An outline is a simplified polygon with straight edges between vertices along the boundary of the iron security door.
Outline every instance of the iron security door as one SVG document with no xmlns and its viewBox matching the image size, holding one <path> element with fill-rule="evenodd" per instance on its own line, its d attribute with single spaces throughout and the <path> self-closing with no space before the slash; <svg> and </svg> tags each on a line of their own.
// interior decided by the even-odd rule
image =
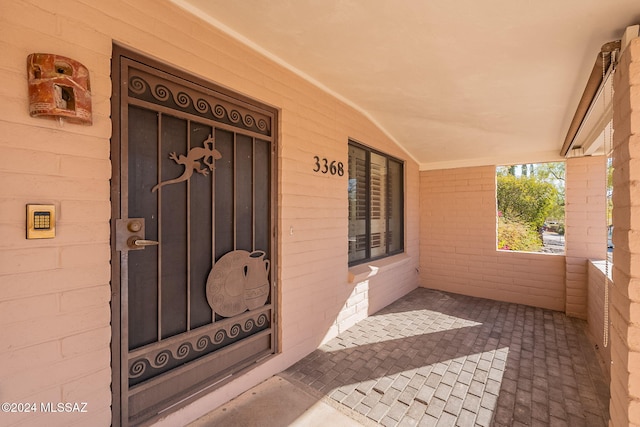
<svg viewBox="0 0 640 427">
<path fill-rule="evenodd" d="M 114 169 L 112 191 L 113 216 L 112 233 L 114 301 L 114 385 L 121 397 L 114 397 L 114 421 L 128 426 L 150 420 L 196 397 L 275 352 L 274 214 L 275 111 L 116 46 L 113 61 L 114 97 L 114 134 L 112 146 Z"/>
</svg>

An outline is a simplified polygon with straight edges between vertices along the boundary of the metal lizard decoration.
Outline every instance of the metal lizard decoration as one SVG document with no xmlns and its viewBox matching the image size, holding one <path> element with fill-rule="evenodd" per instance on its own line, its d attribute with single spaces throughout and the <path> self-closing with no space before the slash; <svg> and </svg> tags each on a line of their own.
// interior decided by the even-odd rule
<svg viewBox="0 0 640 427">
<path fill-rule="evenodd" d="M 151 191 L 154 192 L 158 189 L 166 185 L 172 184 L 189 180 L 192 176 L 194 171 L 207 177 L 209 170 L 214 171 L 214 161 L 220 159 L 222 156 L 219 151 L 214 148 L 215 139 L 210 135 L 203 143 L 203 147 L 195 147 L 189 150 L 186 156 L 181 154 L 178 157 L 174 151 L 169 154 L 169 158 L 173 160 L 178 164 L 183 165 L 185 169 L 181 176 L 173 179 L 161 182 L 153 187 Z M 201 169 L 202 163 L 206 166 Z"/>
</svg>

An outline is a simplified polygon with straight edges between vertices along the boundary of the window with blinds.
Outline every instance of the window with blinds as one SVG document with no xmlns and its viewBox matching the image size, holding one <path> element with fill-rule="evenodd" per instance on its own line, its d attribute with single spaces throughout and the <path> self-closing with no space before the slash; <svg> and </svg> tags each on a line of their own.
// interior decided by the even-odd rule
<svg viewBox="0 0 640 427">
<path fill-rule="evenodd" d="M 349 217 L 349 264 L 353 265 L 402 252 L 404 248 L 404 230 L 403 211 L 404 201 L 403 162 L 354 142 L 350 140 L 349 145 L 348 177 Z"/>
</svg>

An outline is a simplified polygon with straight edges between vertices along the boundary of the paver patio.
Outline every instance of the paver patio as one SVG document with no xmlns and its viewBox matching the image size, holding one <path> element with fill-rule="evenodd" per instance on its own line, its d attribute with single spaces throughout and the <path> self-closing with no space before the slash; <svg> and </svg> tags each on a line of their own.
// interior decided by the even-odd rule
<svg viewBox="0 0 640 427">
<path fill-rule="evenodd" d="M 609 388 L 593 347 L 585 333 L 585 322 L 554 311 L 452 294 L 419 288 L 344 332 L 281 374 L 285 378 L 300 384 L 364 424 L 436 426 L 606 426 L 608 422 Z"/>
</svg>

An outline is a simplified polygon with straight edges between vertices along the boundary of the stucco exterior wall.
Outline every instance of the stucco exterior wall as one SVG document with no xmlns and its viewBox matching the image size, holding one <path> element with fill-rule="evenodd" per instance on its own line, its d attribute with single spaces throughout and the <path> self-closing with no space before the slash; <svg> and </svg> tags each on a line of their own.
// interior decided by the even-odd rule
<svg viewBox="0 0 640 427">
<path fill-rule="evenodd" d="M 566 295 L 566 306 L 565 311 L 568 315 L 584 319 L 587 319 L 587 307 L 588 281 L 587 268 L 589 259 L 605 259 L 607 234 L 606 219 L 606 156 L 592 156 L 594 157 L 571 158 L 566 161 L 565 214 Z"/>
<path fill-rule="evenodd" d="M 559 255 L 503 251 L 496 250 L 496 173 L 495 166 L 426 171 L 420 172 L 420 284 L 424 287 L 473 296 L 523 304 L 563 311 L 565 306 L 565 256 Z"/>
<path fill-rule="evenodd" d="M 109 222 L 111 54 L 113 40 L 280 109 L 278 223 L 281 353 L 264 364 L 162 420 L 161 425 L 183 425 L 288 366 L 349 325 L 418 286 L 419 166 L 364 115 L 312 84 L 167 1 L 147 0 L 98 2 L 63 0 L 54 2 L 26 1 L 0 1 L 0 48 L 3 53 L 0 75 L 4 82 L 0 89 L 0 214 L 0 401 L 31 402 L 88 402 L 87 414 L 0 414 L 13 424 L 59 426 L 82 425 L 105 426 L 110 425 L 110 249 Z M 370 267 L 370 273 L 359 271 L 349 275 L 347 256 L 347 178 L 313 173 L 315 155 L 347 164 L 347 138 L 352 138 L 405 161 L 405 253 Z M 26 56 L 35 52 L 55 53 L 78 60 L 90 70 L 94 120 L 92 127 L 29 117 L 27 102 Z M 59 222 L 55 240 L 25 240 L 25 204 L 50 203 L 56 205 Z"/>
<path fill-rule="evenodd" d="M 640 425 L 640 205 L 640 39 L 636 38 L 627 47 L 620 59 L 614 79 L 614 123 L 613 180 L 614 189 L 613 198 L 613 221 L 614 227 L 613 240 L 614 246 L 613 285 L 611 289 L 611 383 L 610 426 Z"/>
</svg>

